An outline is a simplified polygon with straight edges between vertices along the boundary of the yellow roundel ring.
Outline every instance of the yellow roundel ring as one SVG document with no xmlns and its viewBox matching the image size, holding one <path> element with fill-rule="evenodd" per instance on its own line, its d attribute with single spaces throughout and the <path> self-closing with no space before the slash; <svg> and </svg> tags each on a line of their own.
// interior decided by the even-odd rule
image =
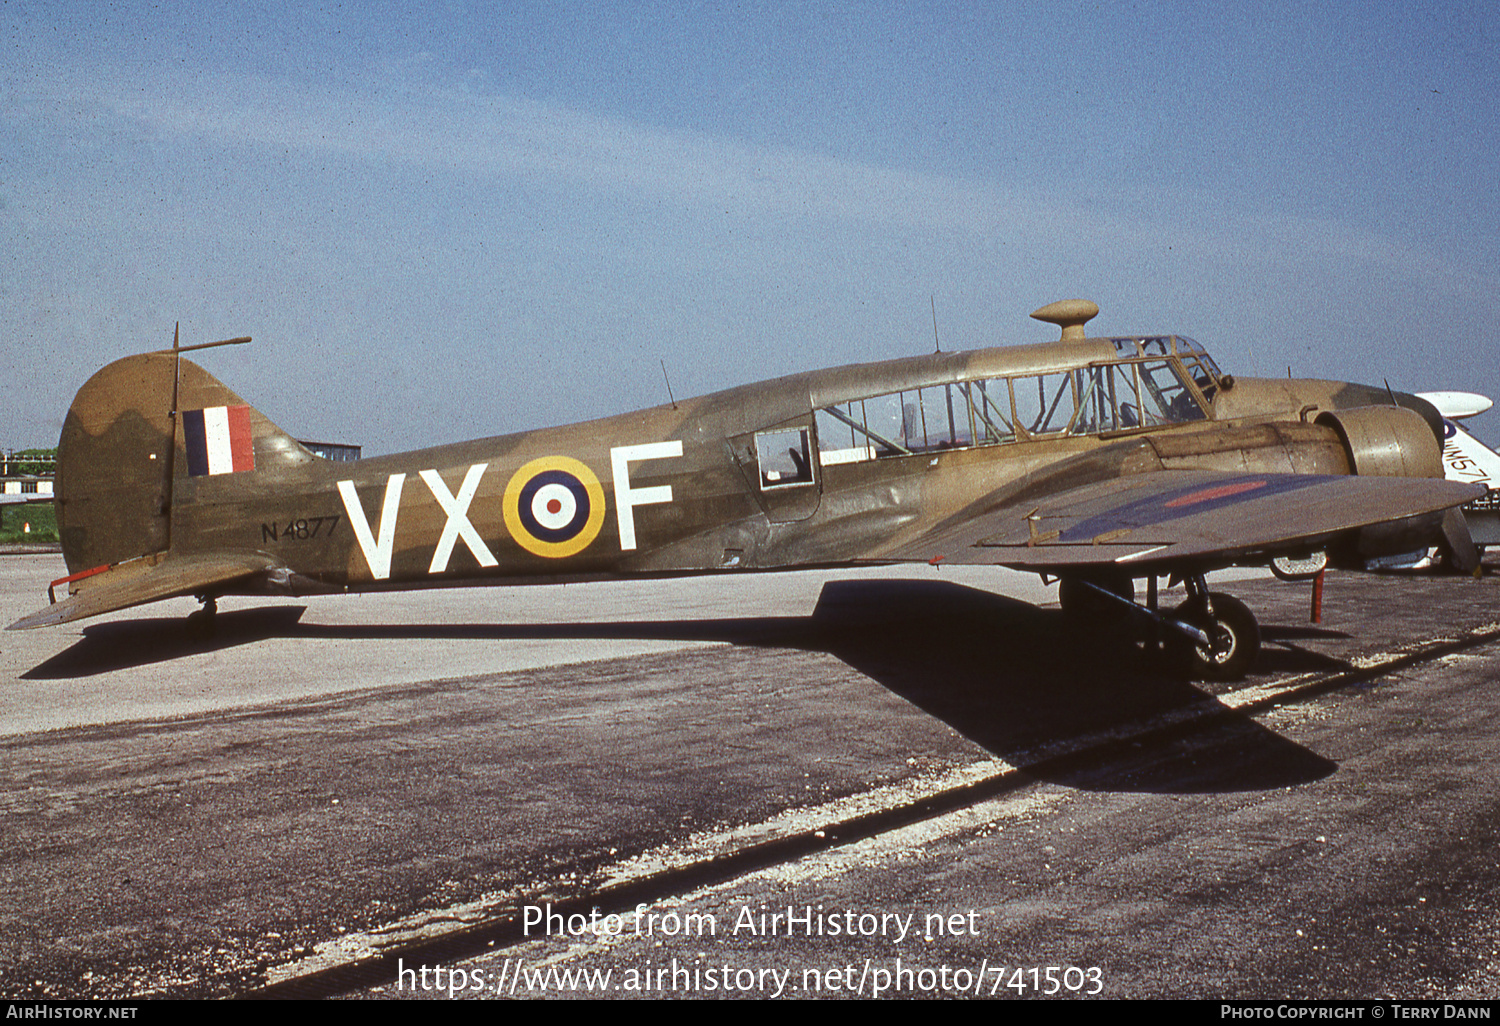
<svg viewBox="0 0 1500 1026">
<path fill-rule="evenodd" d="M 530 553 L 549 558 L 563 558 L 583 551 L 598 535 L 605 519 L 605 497 L 598 478 L 581 461 L 561 456 L 547 456 L 530 461 L 517 470 L 507 484 L 502 503 L 505 523 L 514 540 Z"/>
</svg>

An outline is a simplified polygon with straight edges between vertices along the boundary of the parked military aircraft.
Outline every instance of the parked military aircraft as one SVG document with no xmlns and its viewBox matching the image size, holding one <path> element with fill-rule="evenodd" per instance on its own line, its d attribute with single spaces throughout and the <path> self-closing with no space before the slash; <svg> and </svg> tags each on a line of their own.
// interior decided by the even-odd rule
<svg viewBox="0 0 1500 1026">
<path fill-rule="evenodd" d="M 1256 620 L 1240 601 L 1207 590 L 1203 574 L 1218 567 L 1277 561 L 1282 573 L 1312 573 L 1328 563 L 1359 566 L 1367 556 L 1440 542 L 1466 570 L 1479 562 L 1457 506 L 1478 494 L 1478 487 L 1442 480 L 1441 419 L 1431 403 L 1387 389 L 1324 381 L 1234 379 L 1189 338 L 1173 335 L 1087 338 L 1083 325 L 1099 311 L 1092 302 L 1067 299 L 1031 315 L 1063 329 L 1056 343 L 927 355 L 795 375 L 611 418 L 343 464 L 316 457 L 183 353 L 240 339 L 131 356 L 102 369 L 81 388 L 68 414 L 59 445 L 55 505 L 69 575 L 53 583 L 51 604 L 11 628 L 56 624 L 178 595 L 198 596 L 208 617 L 222 594 L 294 595 L 465 584 L 535 583 L 901 562 L 998 564 L 1058 576 L 1065 613 L 1156 623 L 1203 675 L 1239 676 L 1259 649 Z M 1185 580 L 1188 600 L 1170 613 L 1157 609 L 1157 579 Z M 1146 602 L 1136 601 L 1134 580 L 1147 580 Z"/>
</svg>

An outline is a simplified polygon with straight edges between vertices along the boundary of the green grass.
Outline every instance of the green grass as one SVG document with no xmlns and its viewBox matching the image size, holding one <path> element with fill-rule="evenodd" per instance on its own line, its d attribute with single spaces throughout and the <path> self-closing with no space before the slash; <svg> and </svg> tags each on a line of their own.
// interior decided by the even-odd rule
<svg viewBox="0 0 1500 1026">
<path fill-rule="evenodd" d="M 58 538 L 54 506 L 49 502 L 0 504 L 0 543 L 57 542 Z M 23 529 L 29 524 L 29 533 Z"/>
</svg>

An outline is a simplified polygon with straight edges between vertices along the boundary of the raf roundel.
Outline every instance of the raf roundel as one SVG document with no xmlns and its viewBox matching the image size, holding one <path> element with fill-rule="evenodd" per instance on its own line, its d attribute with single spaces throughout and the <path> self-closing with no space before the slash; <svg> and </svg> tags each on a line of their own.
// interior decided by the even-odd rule
<svg viewBox="0 0 1500 1026">
<path fill-rule="evenodd" d="M 548 558 L 559 558 L 574 555 L 588 546 L 600 532 L 605 516 L 604 494 L 598 479 L 583 463 L 567 457 L 551 456 L 532 460 L 516 471 L 507 485 L 503 501 L 504 520 L 511 535 L 526 551 Z"/>
</svg>

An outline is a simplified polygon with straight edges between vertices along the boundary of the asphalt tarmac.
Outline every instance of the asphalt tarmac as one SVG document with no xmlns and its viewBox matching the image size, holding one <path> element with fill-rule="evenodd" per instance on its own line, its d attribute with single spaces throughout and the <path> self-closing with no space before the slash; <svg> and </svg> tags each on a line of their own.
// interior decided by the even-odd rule
<svg viewBox="0 0 1500 1026">
<path fill-rule="evenodd" d="M 1068 628 L 1033 576 L 920 568 L 222 604 L 216 636 L 196 639 L 181 621 L 195 603 L 167 603 L 56 630 L 0 634 L 0 993 L 9 998 L 159 996 L 976 996 L 1477 998 L 1500 991 L 1500 870 L 1496 870 L 1500 579 L 1330 575 L 1322 625 L 1308 624 L 1308 587 L 1255 578 L 1224 584 L 1260 616 L 1266 645 L 1250 679 L 1231 685 L 1180 681 L 1150 656 Z M 0 558 L 0 597 L 12 620 L 42 604 L 59 556 Z"/>
</svg>

